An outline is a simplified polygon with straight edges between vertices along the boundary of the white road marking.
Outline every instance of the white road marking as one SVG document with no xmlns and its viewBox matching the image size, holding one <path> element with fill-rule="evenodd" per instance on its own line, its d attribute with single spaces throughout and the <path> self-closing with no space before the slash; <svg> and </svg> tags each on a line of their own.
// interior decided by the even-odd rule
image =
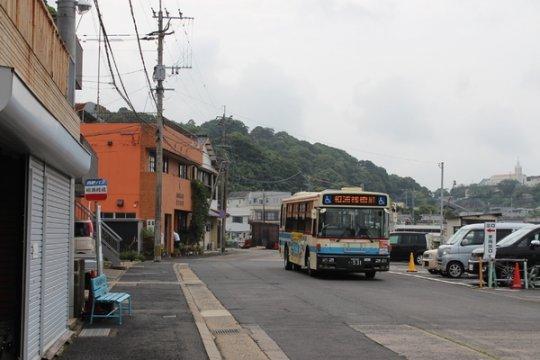
<svg viewBox="0 0 540 360">
<path fill-rule="evenodd" d="M 416 274 L 412 273 L 404 273 L 392 271 L 389 271 L 388 273 L 405 276 L 414 277 L 432 281 L 444 283 L 448 284 L 457 285 L 463 286 L 471 288 L 475 288 L 475 286 L 473 285 L 457 282 L 450 281 L 446 280 L 433 278 Z"/>
<path fill-rule="evenodd" d="M 228 316 L 232 316 L 230 312 L 226 310 L 204 310 L 206 311 L 201 311 L 200 314 L 203 317 L 213 317 Z"/>
<path fill-rule="evenodd" d="M 374 341 L 391 350 L 409 359 L 428 360 L 436 358 L 442 360 L 458 359 L 462 360 L 469 359 L 493 359 L 494 357 L 482 350 L 473 348 L 467 345 L 446 337 L 443 337 L 416 327 L 404 324 L 397 325 L 349 325 L 355 330 L 365 335 Z"/>
</svg>

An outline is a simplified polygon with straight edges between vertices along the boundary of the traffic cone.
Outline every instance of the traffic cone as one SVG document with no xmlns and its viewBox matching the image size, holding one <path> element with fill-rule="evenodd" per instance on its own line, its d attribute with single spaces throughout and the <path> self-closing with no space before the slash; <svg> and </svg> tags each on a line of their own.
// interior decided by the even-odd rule
<svg viewBox="0 0 540 360">
<path fill-rule="evenodd" d="M 412 252 L 410 254 L 410 258 L 409 260 L 407 272 L 417 272 L 415 265 L 414 258 L 414 256 Z"/>
<path fill-rule="evenodd" d="M 522 289 L 521 279 L 520 268 L 519 270 L 519 265 L 516 261 L 513 275 L 513 279 L 511 287 L 513 289 Z"/>
</svg>

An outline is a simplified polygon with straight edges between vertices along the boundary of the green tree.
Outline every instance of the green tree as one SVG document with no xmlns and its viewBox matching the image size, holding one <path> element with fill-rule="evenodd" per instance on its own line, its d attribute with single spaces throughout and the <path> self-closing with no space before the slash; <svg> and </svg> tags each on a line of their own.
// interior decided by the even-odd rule
<svg viewBox="0 0 540 360">
<path fill-rule="evenodd" d="M 191 236 L 190 243 L 198 243 L 203 240 L 206 229 L 206 224 L 209 214 L 209 204 L 208 200 L 210 196 L 209 191 L 201 181 L 197 180 L 192 180 L 191 184 L 192 196 L 192 219 L 190 229 Z"/>
</svg>

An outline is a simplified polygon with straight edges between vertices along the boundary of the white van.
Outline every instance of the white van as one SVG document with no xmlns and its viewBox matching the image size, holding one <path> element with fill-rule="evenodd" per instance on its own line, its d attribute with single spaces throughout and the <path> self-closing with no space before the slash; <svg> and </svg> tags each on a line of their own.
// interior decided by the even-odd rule
<svg viewBox="0 0 540 360">
<path fill-rule="evenodd" d="M 472 251 L 484 245 L 484 223 L 475 224 L 467 225 L 461 228 L 443 245 L 439 246 L 437 253 L 437 263 L 442 275 L 454 278 L 458 278 L 462 276 L 467 266 L 470 255 Z M 526 223 L 502 223 L 496 223 L 496 240 L 498 242 L 511 233 L 516 230 L 531 225 Z"/>
</svg>

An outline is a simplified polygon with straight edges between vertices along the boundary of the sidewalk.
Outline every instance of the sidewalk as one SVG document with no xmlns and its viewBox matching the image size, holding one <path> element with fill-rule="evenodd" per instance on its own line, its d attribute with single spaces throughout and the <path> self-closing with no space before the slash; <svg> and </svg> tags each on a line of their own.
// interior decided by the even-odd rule
<svg viewBox="0 0 540 360">
<path fill-rule="evenodd" d="M 171 262 L 156 263 L 148 261 L 131 267 L 120 279 L 112 291 L 131 293 L 132 298 L 133 312 L 132 317 L 126 316 L 122 326 L 117 325 L 116 319 L 96 319 L 91 327 L 85 322 L 85 329 L 105 329 L 96 333 L 104 333 L 104 336 L 79 336 L 65 351 L 61 358 L 70 360 L 87 359 L 114 360 L 127 359 L 131 360 L 144 359 L 187 359 L 192 360 L 207 359 L 206 353 L 193 318 L 180 287 Z"/>
</svg>

